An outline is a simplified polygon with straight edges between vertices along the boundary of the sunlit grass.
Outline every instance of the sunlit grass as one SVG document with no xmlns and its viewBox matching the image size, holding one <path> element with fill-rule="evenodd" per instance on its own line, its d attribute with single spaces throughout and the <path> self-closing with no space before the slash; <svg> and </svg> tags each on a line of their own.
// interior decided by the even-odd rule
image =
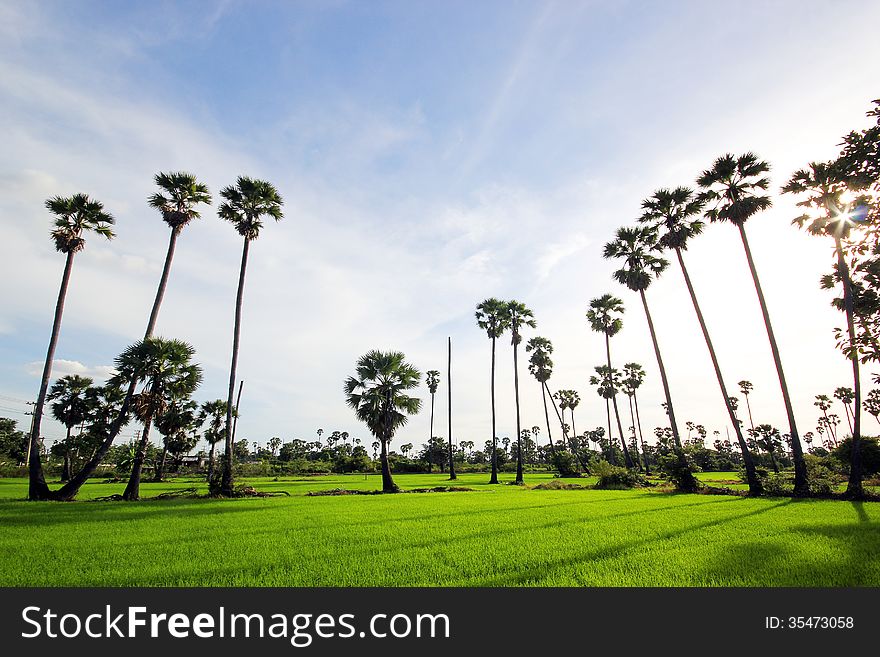
<svg viewBox="0 0 880 657">
<path fill-rule="evenodd" d="M 32 503 L 21 501 L 27 491 L 24 480 L 0 480 L 0 585 L 25 586 L 487 586 L 552 585 L 599 586 L 880 586 L 880 504 L 673 494 L 650 491 L 540 491 L 508 485 L 488 486 L 486 474 L 460 476 L 458 484 L 476 489 L 470 492 L 362 496 L 306 497 L 304 492 L 331 488 L 376 489 L 379 477 L 358 475 L 252 480 L 259 490 L 288 490 L 292 497 L 229 500 L 179 499 L 133 503 L 112 502 Z M 448 485 L 445 475 L 398 475 L 396 479 L 403 488 Z M 89 483 L 83 488 L 83 501 L 122 491 L 124 484 Z M 173 489 L 203 484 L 192 479 L 166 484 L 143 484 L 142 495 L 150 496 Z M 550 475 L 527 475 L 527 484 L 549 479 Z M 734 473 L 704 473 L 722 480 L 735 478 Z"/>
</svg>

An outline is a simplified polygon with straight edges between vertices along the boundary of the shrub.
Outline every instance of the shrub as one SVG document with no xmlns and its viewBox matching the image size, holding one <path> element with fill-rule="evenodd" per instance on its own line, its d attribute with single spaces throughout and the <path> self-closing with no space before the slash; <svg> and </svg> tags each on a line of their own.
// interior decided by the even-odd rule
<svg viewBox="0 0 880 657">
<path fill-rule="evenodd" d="M 550 458 L 551 465 L 555 468 L 561 477 L 574 477 L 579 476 L 578 462 L 574 455 L 566 450 L 557 450 Z"/>
<path fill-rule="evenodd" d="M 699 470 L 693 462 L 689 455 L 683 452 L 680 454 L 670 450 L 667 454 L 659 455 L 657 461 L 657 468 L 661 476 L 673 483 L 676 489 L 683 492 L 695 492 L 702 486 L 693 474 Z"/>
<path fill-rule="evenodd" d="M 599 459 L 592 465 L 592 472 L 600 478 L 595 487 L 601 489 L 629 489 L 637 487 L 646 487 L 651 485 L 645 477 L 635 471 L 612 465 L 601 459 Z"/>
<path fill-rule="evenodd" d="M 823 458 L 810 454 L 805 454 L 804 457 L 806 465 L 810 493 L 813 495 L 829 495 L 833 492 L 837 485 L 843 481 L 843 478 L 829 466 L 828 459 Z"/>
</svg>

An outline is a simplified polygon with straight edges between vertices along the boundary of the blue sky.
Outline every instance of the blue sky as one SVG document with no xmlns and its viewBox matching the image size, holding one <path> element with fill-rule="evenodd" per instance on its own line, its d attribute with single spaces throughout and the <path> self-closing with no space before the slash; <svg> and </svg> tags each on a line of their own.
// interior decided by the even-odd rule
<svg viewBox="0 0 880 657">
<path fill-rule="evenodd" d="M 83 191 L 97 197 L 117 216 L 119 237 L 107 245 L 93 239 L 77 260 L 57 358 L 68 361 L 56 370 L 106 374 L 115 354 L 142 332 L 167 242 L 165 226 L 145 203 L 156 171 L 186 169 L 200 175 L 215 193 L 243 173 L 275 182 L 286 200 L 284 222 L 267 226 L 252 252 L 246 296 L 240 373 L 246 381 L 240 428 L 248 439 L 310 437 L 318 426 L 368 437 L 342 402 L 341 383 L 360 354 L 373 347 L 401 349 L 422 369 L 442 369 L 446 335 L 455 341 L 456 436 L 480 443 L 488 436 L 488 342 L 473 324 L 473 307 L 486 296 L 516 297 L 534 309 L 541 334 L 556 344 L 554 386 L 576 388 L 582 396 L 578 428 L 603 424 L 604 408 L 586 383 L 593 366 L 602 362 L 602 339 L 588 331 L 583 317 L 589 299 L 611 290 L 627 302 L 626 328 L 612 347 L 622 361 L 638 360 L 649 371 L 642 404 L 649 427 L 661 421 L 659 382 L 638 300 L 613 283 L 599 253 L 615 228 L 637 217 L 640 201 L 659 187 L 690 183 L 718 154 L 754 150 L 771 163 L 774 193 L 796 167 L 834 155 L 841 134 L 865 124 L 880 48 L 873 32 L 880 10 L 873 2 L 420 2 L 0 3 L 0 118 L 7 132 L 0 158 L 0 219 L 5 233 L 0 284 L 5 306 L 0 331 L 0 406 L 19 411 L 35 394 L 62 263 L 47 239 L 46 197 Z M 815 281 L 831 262 L 830 246 L 792 229 L 793 200 L 774 197 L 774 208 L 753 220 L 749 232 L 786 364 L 802 432 L 816 425 L 812 396 L 847 383 L 846 362 L 834 351 L 832 329 L 842 322 Z M 181 239 L 158 331 L 192 341 L 207 372 L 200 400 L 224 396 L 240 242 L 210 209 Z M 784 428 L 784 417 L 757 305 L 739 244 L 729 226 L 711 226 L 687 255 L 729 385 L 751 378 L 755 417 Z M 724 408 L 678 271 L 673 267 L 649 292 L 680 415 L 724 433 Z M 510 346 L 501 345 L 499 375 L 500 433 L 513 434 Z M 540 424 L 539 391 L 523 370 L 524 425 Z M 421 442 L 428 433 L 423 413 L 394 442 Z M 46 436 L 62 435 L 50 422 Z"/>
</svg>

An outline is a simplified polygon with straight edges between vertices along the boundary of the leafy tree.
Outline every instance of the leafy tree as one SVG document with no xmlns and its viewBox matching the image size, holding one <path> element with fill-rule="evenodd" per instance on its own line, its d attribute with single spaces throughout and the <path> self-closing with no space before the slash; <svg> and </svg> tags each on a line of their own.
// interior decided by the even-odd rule
<svg viewBox="0 0 880 657">
<path fill-rule="evenodd" d="M 857 222 L 856 211 L 860 200 L 848 204 L 843 197 L 849 191 L 844 183 L 839 181 L 833 170 L 833 165 L 813 162 L 809 166 L 794 173 L 782 192 L 803 195 L 797 206 L 807 209 L 805 213 L 794 219 L 793 224 L 806 229 L 812 235 L 833 237 L 837 264 L 836 274 L 843 287 L 844 307 L 846 317 L 848 340 L 841 345 L 844 355 L 851 361 L 853 376 L 853 407 L 852 432 L 854 445 L 852 462 L 846 495 L 851 498 L 860 499 L 864 497 L 859 445 L 861 437 L 861 386 L 859 370 L 860 352 L 856 334 L 853 289 L 849 267 L 845 258 L 844 243 L 861 241 L 863 237 L 853 237 L 852 232 Z"/>
<path fill-rule="evenodd" d="M 354 410 L 359 420 L 364 422 L 380 443 L 381 451 L 380 458 L 383 482 L 383 492 L 397 492 L 398 488 L 393 481 L 388 461 L 388 445 L 396 430 L 407 422 L 407 416 L 418 414 L 422 401 L 405 393 L 419 385 L 420 371 L 405 361 L 404 353 L 373 350 L 358 359 L 355 376 L 347 378 L 344 385 L 347 404 Z"/>
<path fill-rule="evenodd" d="M 622 261 L 622 266 L 612 274 L 616 280 L 630 289 L 639 293 L 646 316 L 660 373 L 666 401 L 666 411 L 669 418 L 676 453 L 682 474 L 677 481 L 686 490 L 696 490 L 699 485 L 695 477 L 683 474 L 687 465 L 683 451 L 666 374 L 658 344 L 655 330 L 647 302 L 645 292 L 653 280 L 661 274 L 668 266 L 668 261 L 661 257 L 654 255 L 657 239 L 656 231 L 648 227 L 634 228 L 621 227 L 617 232 L 614 240 L 606 244 L 603 251 L 603 257 L 610 259 L 614 258 Z"/>
<path fill-rule="evenodd" d="M 880 396 L 880 389 L 873 389 L 868 393 L 864 402 L 863 403 L 863 407 L 868 413 L 874 417 L 875 421 L 880 422 Z"/>
<path fill-rule="evenodd" d="M 169 452 L 175 457 L 194 448 L 198 440 L 193 434 L 198 421 L 198 403 L 187 398 L 172 398 L 164 410 L 155 419 L 156 430 L 163 436 L 163 448 L 154 473 L 154 481 L 159 482 L 163 480 L 166 464 L 167 456 Z"/>
<path fill-rule="evenodd" d="M 554 350 L 550 339 L 535 336 L 527 341 L 526 352 L 531 354 L 529 361 L 529 371 L 539 384 L 541 388 L 545 417 L 548 433 L 548 440 L 551 453 L 555 452 L 549 418 L 547 402 L 548 381 L 552 374 L 553 362 L 550 356 Z"/>
<path fill-rule="evenodd" d="M 753 384 L 747 380 L 742 380 L 737 383 L 746 401 L 750 424 L 750 428 L 754 429 L 754 424 L 750 407 L 749 397 L 753 389 Z M 736 406 L 734 406 L 734 411 L 736 410 Z"/>
<path fill-rule="evenodd" d="M 631 418 L 633 417 L 633 410 L 635 410 L 635 417 L 632 426 L 637 427 L 640 441 L 646 474 L 650 475 L 650 470 L 646 448 L 641 425 L 638 404 L 637 391 L 644 381 L 646 373 L 639 363 L 632 362 L 624 365 L 622 386 L 629 399 Z"/>
<path fill-rule="evenodd" d="M 269 447 L 273 456 L 274 456 L 281 446 L 282 442 L 280 438 L 274 435 L 269 442 Z"/>
<path fill-rule="evenodd" d="M 523 483 L 521 432 L 522 432 L 520 411 L 518 373 L 518 347 L 521 341 L 521 329 L 525 326 L 536 328 L 536 322 L 533 318 L 533 312 L 522 303 L 512 299 L 506 305 L 507 318 L 511 333 L 511 343 L 513 347 L 514 378 L 517 442 L 517 470 L 515 482 L 519 484 Z"/>
<path fill-rule="evenodd" d="M 49 391 L 46 400 L 52 402 L 51 409 L 53 417 L 66 427 L 66 437 L 59 447 L 64 460 L 61 481 L 65 482 L 69 480 L 71 475 L 71 452 L 73 448 L 71 434 L 73 427 L 83 424 L 89 417 L 91 412 L 90 399 L 87 393 L 93 383 L 92 378 L 76 375 L 68 375 L 58 379 Z"/>
<path fill-rule="evenodd" d="M 111 380 L 115 386 L 134 380 L 145 381 L 142 389 L 135 397 L 132 404 L 133 415 L 144 425 L 132 466 L 131 475 L 122 497 L 127 501 L 139 500 L 139 489 L 142 467 L 145 461 L 151 426 L 155 418 L 165 412 L 173 399 L 185 399 L 196 390 L 202 379 L 202 369 L 190 361 L 196 352 L 191 345 L 178 340 L 158 338 L 147 338 L 130 346 L 117 357 L 115 362 L 117 373 Z"/>
<path fill-rule="evenodd" d="M 769 456 L 775 473 L 779 473 L 779 468 L 776 460 L 775 455 L 782 446 L 782 438 L 778 429 L 768 424 L 759 424 L 753 429 L 748 430 L 757 447 L 764 450 Z"/>
<path fill-rule="evenodd" d="M 795 464 L 795 482 L 794 491 L 796 495 L 809 495 L 806 468 L 789 392 L 784 373 L 777 343 L 745 230 L 745 221 L 771 206 L 770 197 L 764 194 L 769 185 L 769 180 L 765 175 L 769 170 L 769 165 L 752 153 L 746 153 L 738 157 L 726 154 L 716 159 L 712 168 L 704 171 L 697 181 L 701 189 L 700 200 L 707 204 L 706 217 L 715 222 L 729 222 L 738 229 L 758 298 L 776 369 L 788 420 Z"/>
<path fill-rule="evenodd" d="M 220 488 L 218 492 L 224 496 L 233 496 L 233 451 L 232 447 L 233 397 L 235 388 L 241 324 L 241 315 L 246 271 L 250 243 L 259 236 L 263 223 L 263 217 L 269 217 L 279 221 L 283 218 L 282 208 L 283 200 L 275 187 L 267 182 L 240 175 L 235 185 L 224 188 L 220 193 L 224 200 L 219 208 L 218 215 L 233 224 L 236 230 L 243 238 L 243 246 L 236 302 L 233 335 L 233 344 L 227 402 L 225 450 Z"/>
<path fill-rule="evenodd" d="M 509 327 L 509 317 L 506 303 L 493 297 L 485 300 L 477 306 L 476 317 L 478 327 L 486 332 L 491 341 L 491 387 L 492 447 L 490 451 L 491 461 L 491 473 L 490 484 L 498 484 L 497 437 L 495 403 L 495 377 L 496 341 Z"/>
<path fill-rule="evenodd" d="M 29 437 L 25 432 L 17 430 L 17 425 L 16 421 L 9 418 L 0 417 L 0 456 L 5 456 L 10 459 L 16 464 L 25 462 L 27 455 Z"/>
<path fill-rule="evenodd" d="M 54 197 L 46 201 L 46 208 L 55 216 L 53 228 L 50 234 L 57 252 L 65 254 L 65 264 L 55 310 L 50 338 L 41 378 L 40 387 L 34 409 L 34 419 L 30 434 L 29 489 L 28 496 L 29 500 L 45 500 L 53 497 L 46 483 L 39 452 L 41 423 L 52 370 L 53 361 L 61 326 L 63 312 L 75 254 L 84 248 L 86 235 L 91 232 L 111 240 L 115 236 L 111 228 L 115 219 L 104 209 L 103 204 L 90 198 L 85 194 L 79 193 L 69 197 Z"/>
<path fill-rule="evenodd" d="M 700 216 L 707 201 L 706 197 L 698 197 L 692 189 L 685 187 L 678 187 L 672 190 L 664 189 L 657 190 L 654 195 L 642 202 L 643 214 L 639 221 L 650 226 L 657 231 L 659 248 L 673 250 L 677 259 L 708 350 L 722 397 L 741 450 L 749 482 L 757 482 L 754 464 L 733 407 L 730 403 L 730 396 L 718 362 L 717 356 L 684 259 L 684 254 L 690 241 L 702 232 L 704 224 Z"/>
<path fill-rule="evenodd" d="M 431 410 L 430 419 L 429 442 L 433 437 L 434 409 L 435 395 L 437 391 L 440 379 L 440 372 L 436 370 L 430 370 L 426 372 L 426 381 L 431 397 Z M 428 461 L 429 473 L 431 470 L 431 461 Z M 442 458 L 438 462 L 441 466 L 442 471 Z"/>
<path fill-rule="evenodd" d="M 214 459 L 216 444 L 222 440 L 225 440 L 226 432 L 224 421 L 227 410 L 227 401 L 219 399 L 202 403 L 197 421 L 198 426 L 204 426 L 207 421 L 208 427 L 203 431 L 203 436 L 210 446 L 208 460 L 207 481 L 212 481 L 214 469 Z"/>
<path fill-rule="evenodd" d="M 592 299 L 586 316 L 592 330 L 604 334 L 606 346 L 606 363 L 608 370 L 612 370 L 610 347 L 610 338 L 615 335 L 622 329 L 623 325 L 621 316 L 624 311 L 623 301 L 610 294 L 605 294 L 600 297 Z M 631 468 L 635 466 L 627 448 L 616 398 L 617 388 L 614 380 L 608 380 L 611 385 L 609 389 L 610 396 L 605 398 L 611 400 L 623 450 L 626 467 Z M 609 437 L 611 432 L 609 422 Z"/>
</svg>

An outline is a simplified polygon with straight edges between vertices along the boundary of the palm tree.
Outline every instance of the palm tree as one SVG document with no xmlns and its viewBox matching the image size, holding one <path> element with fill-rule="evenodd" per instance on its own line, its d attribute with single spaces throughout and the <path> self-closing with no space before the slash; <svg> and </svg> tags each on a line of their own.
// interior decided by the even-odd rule
<svg viewBox="0 0 880 657">
<path fill-rule="evenodd" d="M 172 229 L 162 274 L 148 323 L 146 338 L 154 331 L 159 311 L 166 288 L 177 239 L 182 229 L 194 219 L 199 218 L 201 214 L 194 208 L 199 204 L 210 204 L 212 199 L 207 186 L 198 182 L 193 174 L 184 172 L 157 173 L 154 178 L 155 182 L 163 191 L 152 194 L 148 201 L 150 206 L 161 211 L 163 220 Z"/>
<path fill-rule="evenodd" d="M 505 302 L 495 298 L 490 298 L 485 300 L 477 306 L 476 317 L 478 327 L 485 330 L 491 341 L 491 400 L 492 434 L 491 475 L 490 484 L 498 484 L 496 413 L 495 408 L 495 379 L 496 341 L 505 331 L 509 326 L 509 319 Z"/>
<path fill-rule="evenodd" d="M 420 409 L 421 400 L 407 395 L 405 392 L 418 386 L 421 372 L 404 360 L 405 356 L 400 352 L 371 350 L 357 361 L 356 376 L 347 378 L 344 385 L 347 404 L 354 410 L 358 419 L 364 422 L 380 443 L 381 449 L 380 458 L 384 493 L 390 493 L 399 491 L 392 478 L 387 455 L 388 445 L 396 430 L 407 422 L 407 415 L 416 415 Z"/>
<path fill-rule="evenodd" d="M 604 246 L 603 255 L 606 259 L 616 258 L 622 260 L 622 266 L 612 274 L 617 281 L 631 290 L 638 292 L 642 301 L 660 373 L 666 401 L 666 410 L 670 422 L 675 449 L 683 478 L 679 483 L 682 488 L 688 490 L 695 490 L 699 484 L 693 476 L 683 475 L 687 468 L 665 369 L 660 352 L 655 330 L 647 302 L 645 292 L 655 277 L 659 277 L 669 264 L 664 258 L 654 255 L 657 239 L 656 231 L 648 227 L 620 227 L 616 233 L 615 239 Z"/>
<path fill-rule="evenodd" d="M 845 412 L 851 432 L 853 431 L 852 412 L 852 406 L 854 399 L 854 389 L 842 386 L 835 389 L 834 393 L 834 397 L 839 400 L 844 407 Z"/>
<path fill-rule="evenodd" d="M 172 399 L 165 410 L 155 418 L 155 425 L 157 430 L 163 437 L 163 450 L 159 461 L 156 466 L 153 480 L 160 483 L 163 479 L 168 452 L 173 450 L 168 449 L 176 442 L 186 442 L 181 439 L 194 430 L 197 422 L 197 416 L 198 406 L 196 402 L 186 398 L 181 399 Z M 194 447 L 193 442 L 188 443 Z"/>
<path fill-rule="evenodd" d="M 436 370 L 430 370 L 426 372 L 426 381 L 431 397 L 431 410 L 430 421 L 429 442 L 433 437 L 434 407 L 435 395 L 438 388 L 440 377 L 440 372 Z M 429 450 L 428 455 L 429 472 L 431 469 L 431 454 Z"/>
<path fill-rule="evenodd" d="M 642 202 L 643 214 L 638 221 L 650 226 L 658 232 L 658 246 L 662 249 L 670 249 L 675 252 L 705 341 L 730 421 L 734 428 L 738 444 L 743 455 L 743 461 L 750 487 L 754 489 L 753 482 L 758 482 L 754 463 L 733 408 L 730 403 L 730 399 L 713 344 L 688 271 L 682 254 L 687 248 L 689 240 L 702 232 L 704 224 L 697 216 L 703 209 L 706 201 L 695 196 L 694 191 L 686 187 L 678 187 L 673 190 L 660 189 L 651 197 Z"/>
<path fill-rule="evenodd" d="M 863 407 L 868 413 L 874 417 L 875 421 L 880 422 L 880 389 L 872 389 L 867 395 L 863 403 Z"/>
<path fill-rule="evenodd" d="M 624 365 L 623 370 L 624 379 L 622 383 L 624 391 L 628 396 L 630 405 L 631 419 L 633 415 L 633 406 L 635 411 L 634 424 L 634 432 L 637 427 L 643 457 L 645 470 L 646 474 L 650 474 L 648 459 L 641 427 L 637 396 L 637 389 L 641 386 L 645 379 L 646 373 L 639 363 L 632 362 Z"/>
<path fill-rule="evenodd" d="M 818 407 L 823 413 L 825 424 L 829 432 L 829 436 L 833 441 L 836 446 L 837 440 L 836 434 L 834 431 L 834 424 L 832 424 L 827 412 L 830 409 L 832 404 L 830 399 L 827 395 L 821 394 L 815 396 L 815 400 L 814 405 Z"/>
<path fill-rule="evenodd" d="M 547 403 L 547 382 L 552 374 L 553 362 L 549 355 L 553 353 L 553 346 L 549 339 L 541 337 L 533 337 L 526 343 L 526 351 L 531 353 L 529 360 L 529 371 L 539 383 L 541 387 L 545 418 L 548 431 L 548 439 L 551 453 L 555 455 L 555 448 L 553 443 Z"/>
<path fill-rule="evenodd" d="M 523 326 L 536 328 L 536 322 L 533 318 L 533 312 L 522 303 L 515 300 L 507 301 L 506 307 L 508 322 L 512 333 L 511 342 L 513 349 L 514 373 L 517 443 L 517 471 L 515 483 L 519 484 L 523 483 L 523 470 L 521 438 L 521 424 L 518 379 L 518 346 L 522 339 L 520 331 Z"/>
<path fill-rule="evenodd" d="M 209 421 L 208 427 L 203 433 L 205 440 L 209 443 L 210 447 L 208 461 L 207 482 L 212 480 L 214 469 L 214 457 L 216 445 L 220 440 L 225 440 L 225 429 L 223 425 L 227 409 L 227 401 L 220 399 L 215 400 L 202 403 L 198 420 L 198 425 L 202 426 Z"/>
<path fill-rule="evenodd" d="M 202 379 L 202 369 L 190 361 L 195 353 L 193 347 L 183 341 L 151 337 L 140 341 L 130 346 L 117 357 L 115 362 L 117 373 L 110 381 L 115 385 L 122 385 L 133 380 L 144 381 L 144 385 L 132 402 L 132 413 L 143 425 L 129 480 L 122 497 L 127 501 L 139 500 L 139 488 L 142 468 L 145 458 L 152 423 L 156 417 L 166 412 L 171 401 L 175 399 L 185 399 L 196 390 Z"/>
<path fill-rule="evenodd" d="M 54 197 L 46 201 L 45 206 L 55 217 L 51 235 L 56 251 L 65 254 L 65 264 L 55 310 L 52 329 L 42 374 L 40 388 L 35 404 L 29 444 L 29 489 L 28 496 L 30 500 L 45 500 L 52 496 L 46 483 L 39 454 L 39 447 L 41 422 L 52 370 L 53 361 L 61 326 L 63 311 L 75 254 L 85 247 L 85 234 L 92 232 L 108 239 L 115 237 L 111 227 L 115 220 L 103 207 L 101 203 L 90 198 L 85 194 L 79 193 L 69 197 Z"/>
<path fill-rule="evenodd" d="M 61 481 L 66 483 L 70 478 L 70 452 L 71 434 L 73 427 L 81 424 L 87 420 L 91 413 L 90 397 L 89 392 L 93 383 L 92 378 L 75 375 L 69 375 L 60 378 L 53 384 L 47 395 L 46 400 L 52 402 L 51 411 L 54 418 L 66 427 L 64 462 Z"/>
<path fill-rule="evenodd" d="M 565 390 L 567 405 L 571 415 L 572 425 L 572 435 L 576 440 L 577 434 L 574 416 L 574 411 L 580 402 L 579 394 L 574 390 Z"/>
<path fill-rule="evenodd" d="M 739 386 L 741 392 L 745 398 L 749 415 L 750 423 L 750 429 L 755 429 L 754 425 L 751 411 L 750 406 L 749 396 L 753 390 L 753 385 L 750 381 L 746 380 L 741 380 L 737 385 Z M 733 410 L 736 410 L 735 406 Z"/>
<path fill-rule="evenodd" d="M 851 234 L 859 210 L 864 207 L 864 198 L 860 197 L 848 203 L 843 198 L 848 191 L 845 184 L 837 180 L 831 164 L 811 163 L 808 168 L 795 172 L 787 184 L 782 188 L 782 192 L 807 195 L 797 205 L 807 209 L 806 213 L 793 220 L 793 224 L 805 228 L 812 235 L 833 237 L 837 261 L 836 274 L 842 284 L 849 342 L 844 347 L 844 354 L 852 362 L 853 380 L 853 403 L 851 466 L 846 495 L 854 500 L 863 498 L 861 451 L 861 388 L 859 368 L 859 350 L 855 332 L 855 317 L 852 280 L 844 254 L 844 242 L 852 241 Z M 814 215 L 809 213 L 810 208 L 814 210 Z"/>
<path fill-rule="evenodd" d="M 703 172 L 697 181 L 701 189 L 700 199 L 708 205 L 706 216 L 712 221 L 730 222 L 738 228 L 752 278 L 755 286 L 779 381 L 789 425 L 789 432 L 795 465 L 795 495 L 809 495 L 806 467 L 787 384 L 781 362 L 778 346 L 772 327 L 767 306 L 752 256 L 745 230 L 745 223 L 749 218 L 771 206 L 770 197 L 761 193 L 769 187 L 769 179 L 763 175 L 769 171 L 769 165 L 752 153 L 746 153 L 738 157 L 727 154 L 716 159 L 712 168 Z"/>
<path fill-rule="evenodd" d="M 606 401 L 606 415 L 609 441 L 609 459 L 612 464 L 616 464 L 615 452 L 612 446 L 613 442 L 610 420 L 610 412 L 609 401 L 615 393 L 616 389 L 620 384 L 620 372 L 614 368 L 610 368 L 606 365 L 601 365 L 594 368 L 596 375 L 590 377 L 589 381 L 590 385 L 596 386 L 598 395 Z M 627 449 L 623 440 L 624 449 Z M 629 463 L 633 463 L 630 458 Z"/>
<path fill-rule="evenodd" d="M 447 444 L 449 469 L 449 480 L 456 480 L 457 476 L 455 472 L 454 462 L 452 416 L 452 379 L 451 374 L 452 352 L 451 335 L 448 339 L 447 379 L 447 397 L 448 403 L 447 407 L 448 413 L 448 440 Z"/>
<path fill-rule="evenodd" d="M 233 449 L 232 440 L 233 402 L 239 346 L 244 286 L 250 242 L 258 237 L 263 224 L 263 217 L 270 217 L 279 222 L 283 216 L 282 209 L 283 200 L 274 186 L 268 182 L 240 176 L 234 186 L 229 186 L 220 191 L 224 200 L 219 209 L 218 214 L 221 218 L 232 223 L 243 239 L 243 247 L 235 311 L 232 354 L 227 403 L 225 448 L 220 495 L 233 496 L 233 476 L 232 467 Z"/>
<path fill-rule="evenodd" d="M 623 327 L 621 315 L 624 311 L 623 301 L 610 294 L 605 294 L 600 297 L 591 300 L 586 316 L 592 330 L 604 334 L 606 345 L 607 369 L 612 370 L 610 350 L 610 338 L 618 333 Z M 625 439 L 616 398 L 616 388 L 612 385 L 609 391 L 611 400 L 624 454 L 626 467 L 633 468 L 634 464 L 627 447 Z M 610 437 L 610 422 L 609 424 L 609 439 Z"/>
</svg>

